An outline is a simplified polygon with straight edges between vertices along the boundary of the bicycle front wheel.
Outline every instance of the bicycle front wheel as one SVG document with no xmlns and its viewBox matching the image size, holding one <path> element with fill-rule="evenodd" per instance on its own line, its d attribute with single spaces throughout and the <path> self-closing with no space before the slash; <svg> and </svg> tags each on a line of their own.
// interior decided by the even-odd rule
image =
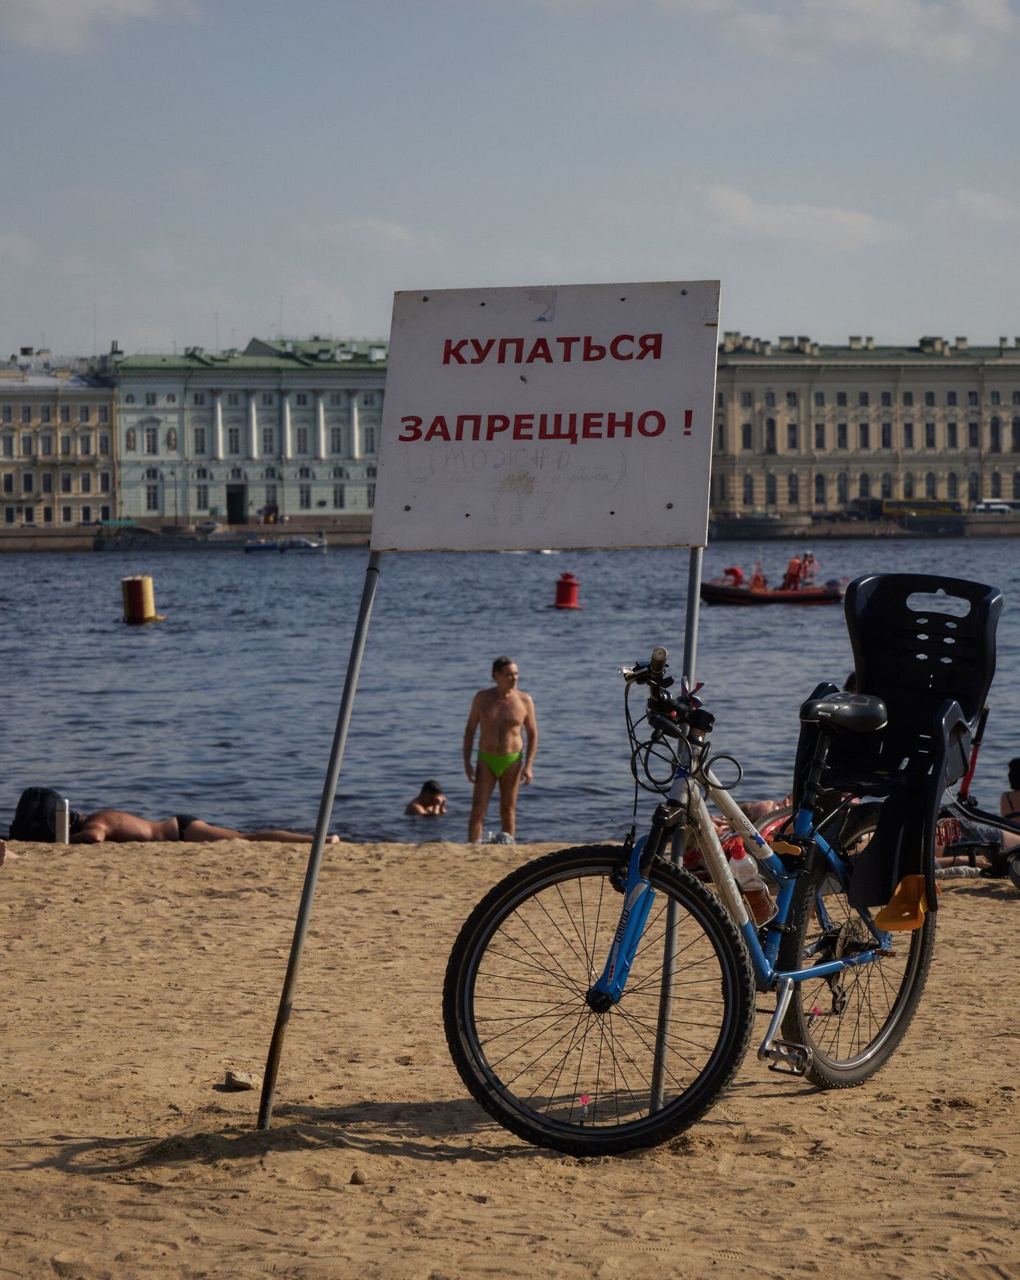
<svg viewBox="0 0 1020 1280">
<path fill-rule="evenodd" d="M 520 868 L 491 890 L 466 921 L 450 955 L 444 989 L 444 1021 L 451 1054 L 464 1083 L 480 1105 L 502 1125 L 525 1140 L 577 1156 L 615 1154 L 663 1142 L 691 1125 L 711 1106 L 735 1074 L 745 1053 L 754 1015 L 754 988 L 749 959 L 737 930 L 716 898 L 691 876 L 664 863 L 655 863 L 649 876 L 656 896 L 621 1000 L 604 1012 L 593 1011 L 584 998 L 605 964 L 619 922 L 623 897 L 612 881 L 623 857 L 619 847 L 591 846 L 555 852 Z"/>
<path fill-rule="evenodd" d="M 861 1084 L 885 1064 L 904 1036 L 915 1013 L 924 988 L 934 946 L 936 915 L 929 911 L 920 930 L 891 933 L 891 951 L 862 966 L 849 967 L 832 976 L 797 983 L 783 1026 L 783 1036 L 812 1050 L 806 1077 L 822 1088 L 848 1088 Z M 792 905 L 792 931 L 784 937 L 779 956 L 779 968 L 790 971 L 875 949 L 875 938 L 818 856 L 813 871 L 798 882 Z M 865 804 L 852 808 L 838 843 L 841 853 L 852 863 L 874 836 L 881 804 Z"/>
</svg>

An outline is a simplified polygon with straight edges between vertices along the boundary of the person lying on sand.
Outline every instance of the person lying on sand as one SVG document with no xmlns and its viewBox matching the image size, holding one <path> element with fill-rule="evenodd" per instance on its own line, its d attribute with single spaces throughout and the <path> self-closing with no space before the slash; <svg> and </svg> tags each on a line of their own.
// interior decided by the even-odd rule
<svg viewBox="0 0 1020 1280">
<path fill-rule="evenodd" d="M 71 844 L 134 841 L 151 842 L 207 842 L 234 839 L 258 841 L 311 843 L 313 835 L 272 828 L 243 831 L 210 824 L 192 815 L 180 814 L 161 821 L 151 821 L 123 811 L 105 809 L 86 815 L 71 811 Z M 325 843 L 338 843 L 337 835 L 328 835 Z"/>
</svg>

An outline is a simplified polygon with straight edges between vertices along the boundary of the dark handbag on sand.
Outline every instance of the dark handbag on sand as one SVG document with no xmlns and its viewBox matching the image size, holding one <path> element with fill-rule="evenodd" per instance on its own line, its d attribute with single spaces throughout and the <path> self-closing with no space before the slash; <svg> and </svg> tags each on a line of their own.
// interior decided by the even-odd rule
<svg viewBox="0 0 1020 1280">
<path fill-rule="evenodd" d="M 56 817 L 58 806 L 63 803 L 62 797 L 55 790 L 39 787 L 30 787 L 22 791 L 9 832 L 9 839 L 42 842 L 53 842 L 56 837 Z"/>
</svg>

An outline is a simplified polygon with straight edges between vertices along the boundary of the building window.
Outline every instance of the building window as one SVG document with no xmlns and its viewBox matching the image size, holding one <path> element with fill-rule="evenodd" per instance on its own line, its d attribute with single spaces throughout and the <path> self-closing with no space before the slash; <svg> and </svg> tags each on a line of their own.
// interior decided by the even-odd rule
<svg viewBox="0 0 1020 1280">
<path fill-rule="evenodd" d="M 745 474 L 743 478 L 742 487 L 742 500 L 744 506 L 752 506 L 754 501 L 754 483 L 753 476 L 749 474 Z"/>
<path fill-rule="evenodd" d="M 61 405 L 59 408 L 59 421 L 65 424 L 70 423 L 71 419 L 70 410 L 70 405 Z"/>
<path fill-rule="evenodd" d="M 311 485 L 305 484 L 299 485 L 299 507 L 303 510 L 307 510 L 311 508 L 312 502 L 311 492 L 312 493 Z"/>
<path fill-rule="evenodd" d="M 46 471 L 41 474 L 41 489 L 44 494 L 50 494 L 53 490 L 53 476 L 51 472 Z"/>
<path fill-rule="evenodd" d="M 765 500 L 767 507 L 775 506 L 777 502 L 777 486 L 776 477 L 771 474 L 767 474 L 765 480 Z"/>
<path fill-rule="evenodd" d="M 145 453 L 149 455 L 154 455 L 158 453 L 158 428 L 154 427 L 146 427 L 144 433 L 145 449 Z"/>
<path fill-rule="evenodd" d="M 24 493 L 31 493 L 34 489 L 34 478 L 33 473 L 25 471 L 22 475 L 22 486 Z"/>
<path fill-rule="evenodd" d="M 837 500 L 839 504 L 845 506 L 849 499 L 849 476 L 844 472 L 840 472 L 837 476 Z"/>
<path fill-rule="evenodd" d="M 22 405 L 20 411 L 20 418 L 22 425 L 30 425 L 32 421 L 32 410 L 30 405 Z"/>
<path fill-rule="evenodd" d="M 136 432 L 134 428 L 128 428 L 125 434 L 125 452 L 136 452 Z"/>
<path fill-rule="evenodd" d="M 903 475 L 903 498 L 911 501 L 914 497 L 914 481 L 913 476 L 909 471 Z"/>
<path fill-rule="evenodd" d="M 159 512 L 159 489 L 158 484 L 148 484 L 145 489 L 146 495 L 146 510 L 150 512 Z"/>
<path fill-rule="evenodd" d="M 197 455 L 204 455 L 207 451 L 207 444 L 206 429 L 203 427 L 193 427 L 194 450 Z"/>
<path fill-rule="evenodd" d="M 107 494 L 112 491 L 111 476 L 110 472 L 104 471 L 99 473 L 100 488 L 100 492 Z"/>
<path fill-rule="evenodd" d="M 367 407 L 374 407 L 376 404 L 376 398 L 375 393 L 370 392 L 363 394 L 362 401 L 363 405 Z M 771 403 L 774 404 L 774 394 Z M 766 398 L 768 404 L 768 395 Z"/>
<path fill-rule="evenodd" d="M 968 390 L 967 400 L 968 406 L 976 407 L 979 403 L 979 396 L 977 390 Z"/>
<path fill-rule="evenodd" d="M 314 478 L 310 468 L 306 467 L 301 467 L 298 473 L 299 479 L 305 480 Z"/>
<path fill-rule="evenodd" d="M 935 402 L 935 393 L 929 390 L 924 392 L 924 404 L 928 407 L 934 406 Z"/>
<path fill-rule="evenodd" d="M 1012 394 L 1011 401 L 1013 405 L 1020 405 L 1020 391 L 1013 391 Z"/>
<path fill-rule="evenodd" d="M 775 399 L 775 394 L 772 390 L 765 392 L 764 402 L 767 407 L 774 407 L 776 402 Z M 368 403 L 368 399 L 366 395 L 364 402 L 366 404 Z"/>
<path fill-rule="evenodd" d="M 814 423 L 814 446 L 816 450 L 824 451 L 825 447 L 825 427 L 824 423 Z"/>
<path fill-rule="evenodd" d="M 859 440 L 858 445 L 859 449 L 866 450 L 870 448 L 870 425 L 866 421 L 859 424 Z"/>
<path fill-rule="evenodd" d="M 953 450 L 958 449 L 958 427 L 956 422 L 948 422 L 946 426 L 946 448 Z"/>
<path fill-rule="evenodd" d="M 295 395 L 296 405 L 300 407 L 306 407 L 308 404 L 308 397 L 306 393 L 300 393 L 300 392 Z"/>
<path fill-rule="evenodd" d="M 4 404 L 0 413 L 0 420 L 4 423 L 12 423 L 12 407 L 8 404 Z"/>
<path fill-rule="evenodd" d="M 815 407 L 824 407 L 825 403 L 825 393 L 817 390 L 814 394 L 814 403 Z"/>
<path fill-rule="evenodd" d="M 1020 453 L 1020 417 L 1013 417 L 1011 427 L 1011 451 L 1014 453 Z"/>
<path fill-rule="evenodd" d="M 343 397 L 341 393 L 334 393 L 329 394 L 328 402 L 331 407 L 340 407 L 343 403 Z"/>
<path fill-rule="evenodd" d="M 946 397 L 946 402 L 947 406 L 954 407 L 958 405 L 957 392 L 955 391 L 948 391 Z"/>
<path fill-rule="evenodd" d="M 836 403 L 838 407 L 845 407 L 847 404 L 847 393 L 844 391 L 838 391 L 836 398 Z"/>
<path fill-rule="evenodd" d="M 990 497 L 993 499 L 1002 499 L 1002 488 L 1001 477 L 998 471 L 993 471 L 990 484 Z"/>
<path fill-rule="evenodd" d="M 227 428 L 227 451 L 230 456 L 237 456 L 240 452 L 240 427 L 232 426 Z"/>
<path fill-rule="evenodd" d="M 299 454 L 307 454 L 309 451 L 309 437 L 308 428 L 304 426 L 299 426 L 296 430 L 296 452 Z"/>
<path fill-rule="evenodd" d="M 799 506 L 799 481 L 798 476 L 794 473 L 790 473 L 787 479 L 787 505 L 793 507 Z"/>
<path fill-rule="evenodd" d="M 193 406 L 205 406 L 206 402 L 206 394 L 203 392 L 195 392 L 193 395 Z"/>
<path fill-rule="evenodd" d="M 4 435 L 2 442 L 2 453 L 4 457 L 13 458 L 14 454 L 14 437 L 11 435 Z"/>
<path fill-rule="evenodd" d="M 71 456 L 72 448 L 72 440 L 70 435 L 63 434 L 60 438 L 60 450 L 61 456 L 67 457 Z"/>
<path fill-rule="evenodd" d="M 968 498 L 971 503 L 978 501 L 980 497 L 980 484 L 978 475 L 972 472 L 968 476 Z"/>
<path fill-rule="evenodd" d="M 958 478 L 955 472 L 950 472 L 947 476 L 947 498 L 952 501 L 958 500 L 959 494 L 959 487 Z"/>
<path fill-rule="evenodd" d="M 338 480 L 347 478 L 347 473 L 345 467 L 334 467 L 332 470 L 332 477 Z"/>
<path fill-rule="evenodd" d="M 936 432 L 935 423 L 931 422 L 926 422 L 924 427 L 925 439 L 925 449 L 935 449 L 936 445 Z"/>
<path fill-rule="evenodd" d="M 51 407 L 47 405 L 40 406 L 39 415 L 40 423 L 46 425 L 50 424 L 52 419 L 52 414 Z"/>
<path fill-rule="evenodd" d="M 775 454 L 777 450 L 776 435 L 776 424 L 774 419 L 770 418 L 766 420 L 765 429 L 765 454 Z"/>
<path fill-rule="evenodd" d="M 976 422 L 968 422 L 968 447 L 972 449 L 979 449 L 979 424 Z"/>
<path fill-rule="evenodd" d="M 98 439 L 98 450 L 100 455 L 107 456 L 111 453 L 111 443 L 109 433 L 100 433 Z"/>
<path fill-rule="evenodd" d="M 902 394 L 902 403 L 904 407 L 912 407 L 914 403 L 913 391 L 904 391 Z"/>
<path fill-rule="evenodd" d="M 376 430 L 374 426 L 365 426 L 363 434 L 364 446 L 365 453 L 370 454 L 375 454 L 376 450 Z"/>
<path fill-rule="evenodd" d="M 172 393 L 168 393 L 166 397 L 166 402 L 169 404 L 176 404 L 176 395 Z"/>
<path fill-rule="evenodd" d="M 275 403 L 275 398 L 273 393 L 262 393 L 261 400 L 261 404 L 266 407 L 272 407 Z"/>
<path fill-rule="evenodd" d="M 61 506 L 61 523 L 72 523 L 72 508 L 69 506 Z"/>
<path fill-rule="evenodd" d="M 914 446 L 914 429 L 913 424 L 906 421 L 903 425 L 903 448 L 906 450 L 913 450 Z"/>
<path fill-rule="evenodd" d="M 86 504 L 82 506 L 81 515 L 81 523 L 86 524 L 91 523 L 92 517 L 92 510 L 91 506 Z"/>
<path fill-rule="evenodd" d="M 125 394 L 125 403 L 131 405 L 136 404 L 136 397 L 132 394 Z"/>
<path fill-rule="evenodd" d="M 787 449 L 790 451 L 796 451 L 798 448 L 798 427 L 796 423 L 788 423 L 787 432 Z"/>
<path fill-rule="evenodd" d="M 992 417 L 990 421 L 990 441 L 989 445 L 990 451 L 996 453 L 1001 452 L 1001 430 L 1000 419 L 997 417 Z"/>
<path fill-rule="evenodd" d="M 882 407 L 892 407 L 892 393 L 888 391 L 883 391 L 880 398 Z"/>
<path fill-rule="evenodd" d="M 871 493 L 871 483 L 870 476 L 866 473 L 861 473 L 858 482 L 858 494 L 860 498 L 865 499 L 869 498 Z"/>
<path fill-rule="evenodd" d="M 90 456 L 92 452 L 92 437 L 91 432 L 81 432 L 79 438 L 79 450 L 80 456 Z"/>
<path fill-rule="evenodd" d="M 374 509 L 375 493 L 376 487 L 373 482 L 366 487 L 366 501 L 369 509 Z"/>
<path fill-rule="evenodd" d="M 880 481 L 880 495 L 882 499 L 891 499 L 893 495 L 893 478 L 891 474 L 887 472 L 882 474 Z"/>
<path fill-rule="evenodd" d="M 848 428 L 846 423 L 838 423 L 836 427 L 836 448 L 840 450 L 846 450 L 848 447 Z"/>
<path fill-rule="evenodd" d="M 752 423 L 743 423 L 741 426 L 741 450 L 748 451 L 752 449 Z"/>
<path fill-rule="evenodd" d="M 92 477 L 90 473 L 86 471 L 81 474 L 80 481 L 80 492 L 85 494 L 91 493 L 91 483 Z"/>
<path fill-rule="evenodd" d="M 155 406 L 157 403 L 157 397 L 155 392 L 146 392 L 144 395 L 144 402 L 146 406 Z"/>
<path fill-rule="evenodd" d="M 90 407 L 87 405 L 79 405 L 79 422 L 85 424 L 90 423 Z"/>
<path fill-rule="evenodd" d="M 334 454 L 343 454 L 343 433 L 341 428 L 333 427 L 330 433 L 330 451 Z"/>
<path fill-rule="evenodd" d="M 40 436 L 40 454 L 44 456 L 52 456 L 53 448 L 53 436 L 47 433 Z"/>
<path fill-rule="evenodd" d="M 277 495 L 277 486 L 274 484 L 267 484 L 265 487 L 265 506 L 271 508 L 275 508 L 278 502 Z"/>
<path fill-rule="evenodd" d="M 816 507 L 826 507 L 826 486 L 824 474 L 816 473 L 814 479 L 814 503 Z"/>
<path fill-rule="evenodd" d="M 333 485 L 333 505 L 334 509 L 343 509 L 345 506 L 345 485 L 341 483 Z"/>
<path fill-rule="evenodd" d="M 797 408 L 798 404 L 798 393 L 795 391 L 787 391 L 786 396 L 787 408 Z"/>
<path fill-rule="evenodd" d="M 64 494 L 69 494 L 73 492 L 72 485 L 72 475 L 68 472 L 60 472 L 60 492 Z"/>
<path fill-rule="evenodd" d="M 883 422 L 881 425 L 881 447 L 884 449 L 892 449 L 892 422 Z"/>
<path fill-rule="evenodd" d="M 4 473 L 3 478 L 3 492 L 9 494 L 14 492 L 14 477 L 13 473 Z"/>
<path fill-rule="evenodd" d="M 266 454 L 273 454 L 275 451 L 275 430 L 271 427 L 262 428 L 262 452 Z"/>
<path fill-rule="evenodd" d="M 209 506 L 209 486 L 206 484 L 198 484 L 196 487 L 196 507 L 200 510 L 207 511 Z"/>
<path fill-rule="evenodd" d="M 24 511 L 24 523 L 27 525 L 34 524 L 34 509 L 31 507 L 26 507 Z"/>
<path fill-rule="evenodd" d="M 278 478 L 278 474 L 276 468 L 273 466 L 268 466 L 263 472 L 263 478 L 267 480 L 274 480 Z"/>
<path fill-rule="evenodd" d="M 858 393 L 858 407 L 869 407 L 869 391 L 863 390 Z"/>
<path fill-rule="evenodd" d="M 237 407 L 239 404 L 239 394 L 236 392 L 227 392 L 227 405 L 231 407 Z"/>
<path fill-rule="evenodd" d="M 30 457 L 33 453 L 33 439 L 30 434 L 24 433 L 21 438 L 21 455 L 24 457 Z"/>
</svg>

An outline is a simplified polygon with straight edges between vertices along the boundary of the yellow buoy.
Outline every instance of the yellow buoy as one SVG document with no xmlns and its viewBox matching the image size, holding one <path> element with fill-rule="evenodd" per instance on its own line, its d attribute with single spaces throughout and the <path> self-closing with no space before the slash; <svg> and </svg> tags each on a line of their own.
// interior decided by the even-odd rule
<svg viewBox="0 0 1020 1280">
<path fill-rule="evenodd" d="M 124 614 L 124 622 L 130 624 L 141 624 L 164 620 L 164 616 L 156 614 L 152 578 L 147 575 L 136 575 L 122 579 L 122 590 Z"/>
</svg>

